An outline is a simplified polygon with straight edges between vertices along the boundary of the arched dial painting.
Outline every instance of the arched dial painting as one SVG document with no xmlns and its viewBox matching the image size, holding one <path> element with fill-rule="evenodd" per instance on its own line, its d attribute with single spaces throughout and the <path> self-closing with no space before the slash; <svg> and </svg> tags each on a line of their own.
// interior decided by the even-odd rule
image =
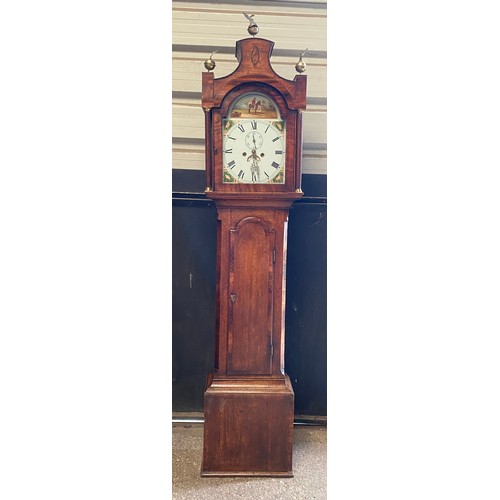
<svg viewBox="0 0 500 500">
<path fill-rule="evenodd" d="M 285 150 L 286 144 L 285 123 L 281 118 L 278 108 L 271 98 L 261 93 L 249 92 L 237 99 L 231 107 L 227 118 L 223 120 L 223 183 L 285 184 Z"/>
</svg>

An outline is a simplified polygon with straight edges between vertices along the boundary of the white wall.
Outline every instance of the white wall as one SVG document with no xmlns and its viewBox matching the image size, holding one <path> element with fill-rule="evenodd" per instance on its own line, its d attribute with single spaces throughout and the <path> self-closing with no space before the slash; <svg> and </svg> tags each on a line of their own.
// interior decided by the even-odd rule
<svg viewBox="0 0 500 500">
<path fill-rule="evenodd" d="M 235 41 L 248 37 L 247 28 L 248 22 L 241 12 L 253 13 L 260 28 L 259 37 L 273 40 L 275 44 L 271 61 L 276 72 L 285 78 L 292 79 L 297 74 L 294 67 L 300 52 L 309 49 L 304 59 L 307 65 L 308 84 L 307 108 L 304 114 L 303 174 L 327 174 L 326 135 L 327 111 L 326 44 L 327 37 L 326 18 L 327 14 L 326 1 L 264 1 L 251 3 L 245 1 L 227 2 L 200 2 L 174 1 L 172 13 L 172 91 L 173 95 L 172 122 L 172 162 L 175 169 L 204 170 L 204 118 L 201 106 L 201 74 L 205 69 L 202 62 L 215 50 L 219 52 L 213 57 L 217 65 L 214 72 L 216 78 L 227 75 L 236 68 Z"/>
</svg>

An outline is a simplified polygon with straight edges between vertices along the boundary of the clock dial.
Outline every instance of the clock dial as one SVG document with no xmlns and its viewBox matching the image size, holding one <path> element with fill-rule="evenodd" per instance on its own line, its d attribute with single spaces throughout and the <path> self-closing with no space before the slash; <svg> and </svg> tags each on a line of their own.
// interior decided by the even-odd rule
<svg viewBox="0 0 500 500">
<path fill-rule="evenodd" d="M 285 131 L 284 122 L 280 120 L 248 119 L 231 120 L 224 120 L 223 143 L 223 183 L 240 183 L 261 184 L 274 183 L 283 184 L 285 175 Z"/>
<path fill-rule="evenodd" d="M 245 142 L 248 148 L 255 149 L 259 148 L 262 146 L 263 142 L 263 138 L 261 134 L 255 130 L 251 132 L 250 132 L 246 135 Z"/>
</svg>

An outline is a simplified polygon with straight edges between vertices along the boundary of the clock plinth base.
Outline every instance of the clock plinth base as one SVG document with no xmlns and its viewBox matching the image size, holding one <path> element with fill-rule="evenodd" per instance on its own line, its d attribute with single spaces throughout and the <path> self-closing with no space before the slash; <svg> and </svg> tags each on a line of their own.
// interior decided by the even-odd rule
<svg viewBox="0 0 500 500">
<path fill-rule="evenodd" d="M 285 375 L 281 377 L 215 377 L 209 381 L 209 386 L 205 393 L 205 415 L 203 460 L 201 476 L 246 476 L 293 477 L 292 466 L 294 395 L 289 378 Z"/>
</svg>

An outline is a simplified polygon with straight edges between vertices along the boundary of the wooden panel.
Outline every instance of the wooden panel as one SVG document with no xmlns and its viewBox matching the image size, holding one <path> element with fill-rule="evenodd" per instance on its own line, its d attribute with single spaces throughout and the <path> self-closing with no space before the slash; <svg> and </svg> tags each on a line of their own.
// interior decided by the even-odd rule
<svg viewBox="0 0 500 500">
<path fill-rule="evenodd" d="M 239 381 L 238 388 L 233 388 L 229 382 L 225 387 L 222 381 L 217 388 L 210 386 L 205 395 L 205 418 L 202 475 L 281 476 L 292 476 L 293 417 L 294 397 L 288 377 L 282 387 L 264 386 L 264 383 Z"/>
<path fill-rule="evenodd" d="M 273 265 L 273 251 L 275 243 L 275 234 L 261 218 L 249 217 L 241 221 L 237 228 L 230 231 L 230 262 L 229 291 L 233 298 L 228 297 L 229 320 L 228 325 L 228 374 L 271 374 L 272 370 L 271 343 L 272 333 Z"/>
</svg>

